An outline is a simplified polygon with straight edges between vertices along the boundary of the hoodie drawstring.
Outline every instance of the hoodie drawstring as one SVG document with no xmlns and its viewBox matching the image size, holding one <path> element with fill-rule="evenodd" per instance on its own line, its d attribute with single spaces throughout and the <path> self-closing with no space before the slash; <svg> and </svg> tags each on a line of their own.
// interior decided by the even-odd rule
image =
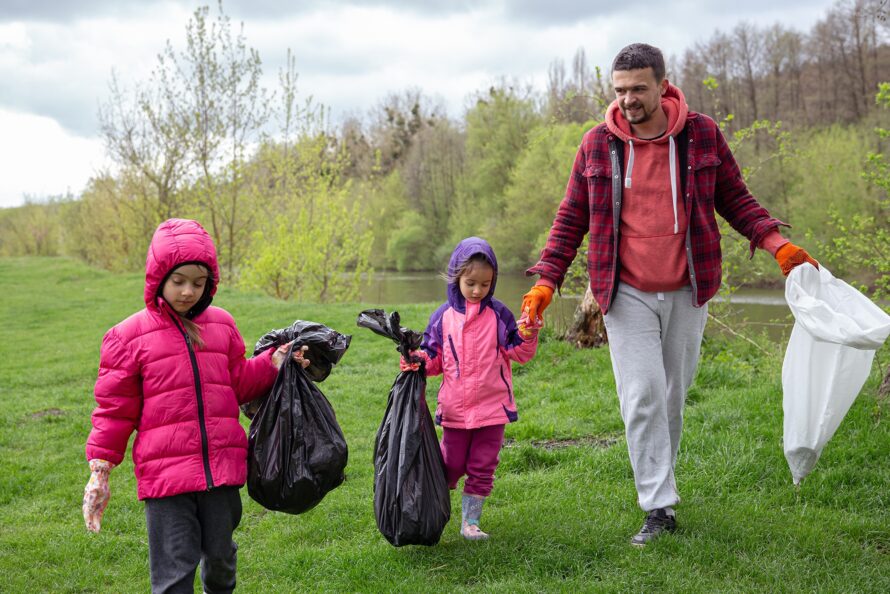
<svg viewBox="0 0 890 594">
<path fill-rule="evenodd" d="M 674 220 L 674 226 L 673 233 L 678 234 L 678 220 L 677 205 L 678 199 L 677 194 L 676 147 L 673 136 L 669 136 L 669 164 Z"/>
<path fill-rule="evenodd" d="M 672 203 L 674 218 L 673 234 L 678 233 L 678 216 L 677 169 L 677 153 L 676 144 L 673 136 L 669 136 L 669 162 L 670 180 L 672 196 Z M 632 187 L 632 173 L 634 162 L 634 148 L 632 139 L 628 139 L 627 143 L 629 147 L 628 159 L 624 184 L 624 188 L 629 189 Z"/>
<path fill-rule="evenodd" d="M 632 179 L 631 179 L 634 162 L 634 153 L 633 140 L 628 139 L 629 153 L 626 174 L 624 182 L 624 187 L 627 189 L 631 188 Z"/>
</svg>

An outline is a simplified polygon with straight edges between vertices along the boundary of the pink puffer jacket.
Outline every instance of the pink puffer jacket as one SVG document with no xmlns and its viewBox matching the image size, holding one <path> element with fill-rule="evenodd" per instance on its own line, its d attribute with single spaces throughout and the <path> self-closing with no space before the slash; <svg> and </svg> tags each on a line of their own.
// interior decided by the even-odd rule
<svg viewBox="0 0 890 594">
<path fill-rule="evenodd" d="M 428 359 L 425 369 L 427 376 L 444 375 L 437 397 L 436 422 L 444 427 L 471 429 L 514 422 L 519 418 L 513 391 L 511 362 L 525 363 L 535 356 L 538 341 L 536 332 L 526 340 L 521 337 L 514 316 L 505 304 L 494 298 L 498 268 L 495 253 L 488 242 L 478 237 L 470 237 L 459 242 L 450 259 L 448 272 L 452 280 L 447 287 L 448 300 L 432 314 L 425 333 L 422 348 Z M 494 269 L 494 275 L 488 295 L 478 303 L 469 303 L 462 294 L 456 274 L 467 261 L 480 253 Z"/>
<path fill-rule="evenodd" d="M 103 339 L 95 397 L 98 404 L 92 415 L 93 428 L 86 443 L 86 459 L 104 459 L 118 465 L 123 458 L 131 431 L 137 430 L 133 452 L 139 499 L 163 497 L 225 485 L 240 486 L 246 482 L 247 435 L 239 422 L 239 405 L 267 393 L 278 373 L 271 361 L 272 348 L 255 359 L 245 359 L 245 344 L 229 312 L 209 306 L 219 281 L 218 263 L 211 237 L 194 221 L 171 219 L 159 225 L 149 248 L 146 265 L 145 308 L 110 329 Z M 188 340 L 180 319 L 158 293 L 173 268 L 186 263 L 202 263 L 211 270 L 212 279 L 201 300 L 188 315 L 200 327 L 204 348 L 197 348 Z"/>
</svg>

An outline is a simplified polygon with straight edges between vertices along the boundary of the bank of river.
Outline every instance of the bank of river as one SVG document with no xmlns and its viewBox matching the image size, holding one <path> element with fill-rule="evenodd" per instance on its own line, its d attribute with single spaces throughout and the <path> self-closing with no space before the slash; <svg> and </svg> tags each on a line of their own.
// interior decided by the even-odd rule
<svg viewBox="0 0 890 594">
<path fill-rule="evenodd" d="M 783 291 L 779 289 L 742 289 L 733 296 L 729 308 L 715 298 L 712 309 L 719 312 L 730 324 L 744 325 L 750 332 L 757 333 L 764 329 L 773 337 L 778 340 L 787 335 L 793 321 L 789 310 L 785 303 Z M 435 304 L 444 301 L 446 284 L 436 273 L 400 273 L 391 272 L 374 274 L 361 293 L 361 300 L 366 303 L 389 307 L 410 303 L 428 303 Z M 520 273 L 504 273 L 499 276 L 495 295 L 517 314 L 523 295 L 534 282 L 535 277 L 527 277 Z M 565 296 L 556 299 L 549 311 L 549 322 L 560 329 L 570 322 L 580 297 Z"/>
</svg>

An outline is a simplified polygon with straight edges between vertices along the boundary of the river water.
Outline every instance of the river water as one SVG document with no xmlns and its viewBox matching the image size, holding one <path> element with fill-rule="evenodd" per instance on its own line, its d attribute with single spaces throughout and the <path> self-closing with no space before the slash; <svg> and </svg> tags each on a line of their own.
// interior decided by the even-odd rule
<svg viewBox="0 0 890 594">
<path fill-rule="evenodd" d="M 763 329 L 776 340 L 781 340 L 789 334 L 793 319 L 785 302 L 783 290 L 778 289 L 741 289 L 732 297 L 730 307 L 724 307 L 718 298 L 713 301 L 712 311 L 719 312 L 723 321 L 735 327 L 744 324 L 747 334 L 758 333 Z M 440 303 L 445 300 L 446 283 L 434 272 L 410 273 L 384 272 L 374 274 L 361 293 L 361 302 L 378 306 L 389 306 L 411 303 Z M 499 274 L 495 295 L 517 314 L 524 294 L 538 277 L 527 277 L 521 272 Z M 548 322 L 558 329 L 564 328 L 571 320 L 580 297 L 563 296 L 555 298 L 553 305 L 548 310 Z"/>
</svg>

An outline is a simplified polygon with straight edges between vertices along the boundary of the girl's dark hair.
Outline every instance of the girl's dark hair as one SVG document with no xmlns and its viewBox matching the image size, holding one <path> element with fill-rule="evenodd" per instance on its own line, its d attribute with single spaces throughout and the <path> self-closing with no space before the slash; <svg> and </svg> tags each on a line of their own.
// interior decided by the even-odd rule
<svg viewBox="0 0 890 594">
<path fill-rule="evenodd" d="M 454 283 L 458 282 L 460 278 L 479 263 L 483 263 L 494 269 L 493 265 L 486 255 L 480 252 L 472 255 L 466 260 L 455 270 L 449 269 L 441 274 L 441 276 L 447 283 Z"/>
<path fill-rule="evenodd" d="M 664 57 L 660 49 L 650 45 L 642 43 L 635 43 L 625 47 L 618 53 L 613 62 L 612 67 L 612 72 L 634 70 L 652 68 L 657 83 L 659 83 L 664 79 L 666 72 Z"/>
</svg>

